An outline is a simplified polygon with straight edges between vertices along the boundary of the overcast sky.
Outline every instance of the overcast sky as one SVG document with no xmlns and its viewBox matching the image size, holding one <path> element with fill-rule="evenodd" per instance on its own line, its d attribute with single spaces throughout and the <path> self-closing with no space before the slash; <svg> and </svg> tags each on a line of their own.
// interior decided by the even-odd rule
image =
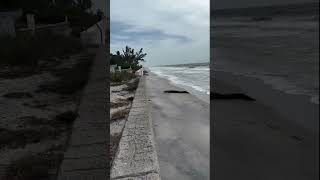
<svg viewBox="0 0 320 180">
<path fill-rule="evenodd" d="M 121 50 L 127 45 L 137 50 L 142 47 L 147 54 L 145 61 L 147 66 L 171 64 L 176 64 L 200 62 L 209 62 L 209 0 L 133 0 L 110 0 L 110 7 L 111 46 L 111 52 Z"/>
</svg>

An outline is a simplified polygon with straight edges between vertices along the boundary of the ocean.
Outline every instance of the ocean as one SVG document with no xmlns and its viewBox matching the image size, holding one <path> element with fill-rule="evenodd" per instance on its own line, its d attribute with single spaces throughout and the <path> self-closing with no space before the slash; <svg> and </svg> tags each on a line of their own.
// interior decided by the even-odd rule
<svg viewBox="0 0 320 180">
<path fill-rule="evenodd" d="M 196 96 L 200 99 L 208 103 L 209 103 L 210 99 L 209 97 L 210 93 L 210 74 L 209 63 L 199 65 L 199 64 L 176 65 L 172 66 L 150 67 L 149 68 L 151 72 L 159 76 L 168 80 L 173 84 L 188 91 L 190 93 Z"/>
</svg>

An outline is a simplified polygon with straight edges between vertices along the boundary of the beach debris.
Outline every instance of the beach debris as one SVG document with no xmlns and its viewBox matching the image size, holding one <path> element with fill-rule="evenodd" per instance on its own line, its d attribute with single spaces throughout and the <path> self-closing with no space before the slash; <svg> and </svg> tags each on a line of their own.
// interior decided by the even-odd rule
<svg viewBox="0 0 320 180">
<path fill-rule="evenodd" d="M 241 93 L 232 93 L 228 94 L 216 93 L 211 92 L 210 95 L 210 99 L 215 99 L 228 100 L 232 100 L 236 99 L 250 101 L 254 101 L 256 100 L 250 97 L 245 94 Z"/>
<path fill-rule="evenodd" d="M 129 101 L 133 101 L 134 99 L 134 97 L 128 97 L 127 100 Z"/>
<path fill-rule="evenodd" d="M 164 91 L 164 93 L 184 93 L 189 94 L 189 92 L 185 91 L 169 90 L 165 90 L 167 91 Z"/>
<path fill-rule="evenodd" d="M 122 109 L 124 110 L 120 110 L 115 112 L 111 115 L 111 121 L 115 121 L 121 119 L 125 119 L 128 115 L 130 111 L 129 109 Z"/>
</svg>

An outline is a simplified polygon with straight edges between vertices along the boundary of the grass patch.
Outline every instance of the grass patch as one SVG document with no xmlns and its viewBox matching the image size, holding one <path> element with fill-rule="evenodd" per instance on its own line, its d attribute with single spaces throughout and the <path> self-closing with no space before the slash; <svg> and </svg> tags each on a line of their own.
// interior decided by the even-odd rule
<svg viewBox="0 0 320 180">
<path fill-rule="evenodd" d="M 130 111 L 131 110 L 125 109 L 124 110 L 116 111 L 116 112 L 112 114 L 111 121 L 116 121 L 117 120 L 126 118 Z"/>
<path fill-rule="evenodd" d="M 130 73 L 123 71 L 124 72 L 120 72 L 110 73 L 110 81 L 113 82 L 120 83 L 118 82 L 128 81 L 134 78 L 136 78 L 135 74 L 131 73 Z"/>
</svg>

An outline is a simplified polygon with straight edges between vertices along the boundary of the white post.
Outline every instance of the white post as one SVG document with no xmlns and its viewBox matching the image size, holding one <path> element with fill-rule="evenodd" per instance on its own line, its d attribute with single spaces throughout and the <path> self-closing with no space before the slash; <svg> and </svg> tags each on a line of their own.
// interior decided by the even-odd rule
<svg viewBox="0 0 320 180">
<path fill-rule="evenodd" d="M 34 14 L 28 14 L 26 15 L 27 17 L 27 25 L 28 29 L 31 29 L 32 33 L 33 36 L 35 32 L 35 25 Z"/>
</svg>

